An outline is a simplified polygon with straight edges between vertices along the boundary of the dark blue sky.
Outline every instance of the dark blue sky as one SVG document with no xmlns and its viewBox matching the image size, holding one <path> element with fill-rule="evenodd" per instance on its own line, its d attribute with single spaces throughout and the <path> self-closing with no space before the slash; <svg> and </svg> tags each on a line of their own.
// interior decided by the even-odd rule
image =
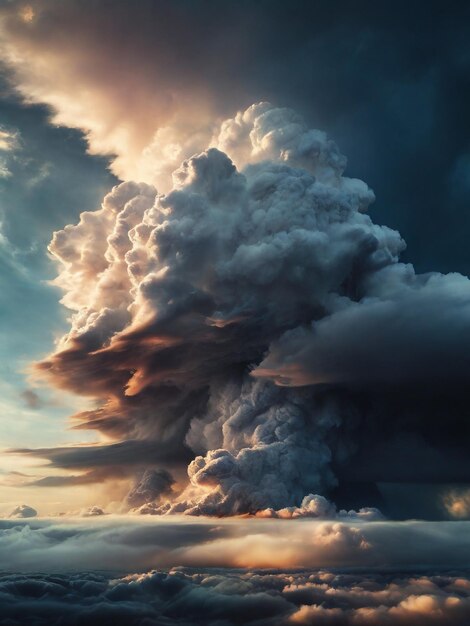
<svg viewBox="0 0 470 626">
<path fill-rule="evenodd" d="M 15 145 L 12 150 L 1 152 L 2 162 L 8 173 L 0 181 L 0 217 L 2 238 L 0 247 L 0 371 L 4 425 L 2 439 L 4 445 L 11 446 L 22 440 L 37 441 L 60 437 L 56 419 L 63 419 L 70 411 L 70 404 L 55 406 L 46 401 L 47 392 L 39 392 L 38 398 L 24 394 L 30 387 L 23 373 L 32 360 L 51 350 L 54 341 L 66 328 L 66 311 L 59 303 L 60 291 L 47 283 L 55 274 L 55 266 L 48 256 L 47 248 L 52 232 L 77 219 L 81 211 L 95 209 L 105 192 L 115 183 L 115 179 L 107 170 L 107 160 L 86 155 L 86 144 L 80 132 L 49 124 L 50 114 L 46 106 L 27 106 L 9 89 L 5 76 L 1 78 L 0 123 L 1 129 L 15 136 Z"/>
</svg>

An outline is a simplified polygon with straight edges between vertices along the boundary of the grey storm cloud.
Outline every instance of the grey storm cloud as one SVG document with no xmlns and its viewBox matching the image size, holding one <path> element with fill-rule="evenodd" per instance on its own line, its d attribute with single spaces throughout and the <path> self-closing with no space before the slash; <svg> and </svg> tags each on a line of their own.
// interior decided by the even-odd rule
<svg viewBox="0 0 470 626">
<path fill-rule="evenodd" d="M 364 182 L 343 175 L 347 160 L 324 132 L 309 129 L 297 113 L 261 102 L 223 122 L 207 150 L 186 160 L 173 174 L 173 189 L 164 195 L 146 183 L 122 182 L 106 196 L 100 210 L 82 213 L 79 223 L 55 233 L 49 249 L 62 268 L 55 282 L 64 292 L 62 303 L 73 311 L 70 331 L 60 342 L 56 351 L 37 366 L 58 387 L 100 399 L 100 407 L 75 415 L 76 428 L 93 428 L 118 441 L 111 444 L 23 452 L 46 457 L 59 467 L 84 470 L 83 481 L 133 474 L 137 482 L 130 494 L 139 493 L 142 471 L 174 472 L 179 484 L 160 512 L 225 515 L 298 507 L 308 494 L 328 494 L 338 486 L 337 467 L 353 461 L 357 450 L 352 431 L 358 422 L 374 419 L 374 414 L 346 401 L 338 386 L 412 386 L 427 380 L 437 387 L 467 380 L 466 337 L 469 333 L 470 281 L 462 275 L 417 274 L 411 265 L 399 262 L 406 245 L 397 231 L 373 223 L 366 210 L 376 197 Z M 154 501 L 160 494 L 144 487 L 141 491 Z M 57 478 L 49 477 L 43 484 L 53 484 Z M 181 478 L 186 464 L 188 479 Z"/>
<path fill-rule="evenodd" d="M 468 330 L 470 315 L 470 284 L 468 278 L 458 274 L 444 275 L 436 273 L 416 277 L 412 266 L 391 266 L 377 273 L 366 287 L 367 297 L 311 325 L 288 331 L 272 345 L 268 354 L 255 373 L 260 376 L 274 377 L 279 384 L 304 385 L 323 383 L 381 384 L 386 385 L 397 383 L 446 384 L 451 381 L 465 385 L 470 369 L 470 337 Z"/>
<path fill-rule="evenodd" d="M 127 496 L 127 501 L 130 507 L 138 507 L 147 503 L 153 502 L 165 496 L 169 497 L 172 493 L 172 486 L 175 482 L 170 473 L 162 469 L 153 470 L 146 469 L 140 480 L 136 483 Z"/>
</svg>

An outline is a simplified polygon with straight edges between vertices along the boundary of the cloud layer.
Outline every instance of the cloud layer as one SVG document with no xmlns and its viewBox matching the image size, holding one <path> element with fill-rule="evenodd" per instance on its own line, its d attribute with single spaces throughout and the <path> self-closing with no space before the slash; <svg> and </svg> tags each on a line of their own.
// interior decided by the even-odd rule
<svg viewBox="0 0 470 626">
<path fill-rule="evenodd" d="M 45 626 L 57 620 L 66 625 L 114 623 L 147 626 L 154 624 L 255 624 L 273 626 L 293 624 L 375 625 L 415 625 L 464 626 L 470 618 L 470 582 L 466 568 L 470 554 L 468 523 L 405 523 L 352 524 L 300 521 L 224 520 L 217 522 L 160 518 L 155 522 L 108 517 L 89 520 L 67 519 L 0 522 L 0 555 L 3 569 L 11 571 L 0 576 L 1 624 L 32 623 Z"/>
<path fill-rule="evenodd" d="M 124 573 L 159 568 L 168 569 L 173 567 L 278 568 L 283 571 L 298 568 L 365 568 L 369 571 L 381 571 L 452 570 L 465 569 L 470 557 L 470 542 L 468 538 L 468 522 L 369 522 L 359 518 L 350 521 L 345 517 L 330 521 L 319 521 L 306 518 L 282 519 L 236 518 L 190 518 L 183 516 L 120 516 L 99 514 L 95 506 L 95 514 L 75 517 L 16 519 L 0 520 L 0 555 L 4 571 L 49 573 L 103 570 Z"/>
<path fill-rule="evenodd" d="M 187 626 L 202 623 L 215 626 L 222 623 L 229 626 L 241 623 L 268 626 L 308 625 L 361 626 L 419 626 L 435 624 L 441 626 L 465 626 L 470 615 L 469 581 L 465 574 L 427 575 L 370 575 L 324 571 L 293 573 L 242 572 L 226 570 L 193 571 L 189 570 L 173 570 L 169 572 L 157 571 L 111 579 L 102 574 L 85 572 L 73 575 L 1 575 L 0 592 L 2 599 L 2 620 L 4 624 L 33 619 L 38 626 L 46 626 L 56 619 L 65 625 L 97 625 L 111 621 L 118 626 L 132 624 L 136 626 L 167 625 L 177 624 Z"/>
</svg>

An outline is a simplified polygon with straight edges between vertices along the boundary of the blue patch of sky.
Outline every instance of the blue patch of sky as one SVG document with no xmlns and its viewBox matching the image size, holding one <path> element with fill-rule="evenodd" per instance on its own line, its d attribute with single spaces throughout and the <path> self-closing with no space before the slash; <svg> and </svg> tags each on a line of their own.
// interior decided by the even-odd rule
<svg viewBox="0 0 470 626">
<path fill-rule="evenodd" d="M 32 407 L 23 394 L 30 386 L 25 371 L 32 362 L 53 349 L 54 340 L 66 330 L 68 311 L 59 303 L 61 292 L 47 282 L 56 274 L 55 264 L 48 255 L 47 246 L 53 232 L 77 220 L 81 212 L 98 207 L 104 194 L 118 181 L 107 169 L 108 159 L 88 156 L 85 138 L 80 132 L 51 125 L 48 107 L 23 104 L 19 96 L 8 88 L 7 78 L 4 74 L 0 79 L 0 127 L 4 140 L 0 145 L 0 424 L 0 447 L 15 445 L 40 445 L 64 439 L 63 422 L 69 412 L 78 407 L 76 399 L 44 388 L 38 391 L 38 401 Z"/>
</svg>

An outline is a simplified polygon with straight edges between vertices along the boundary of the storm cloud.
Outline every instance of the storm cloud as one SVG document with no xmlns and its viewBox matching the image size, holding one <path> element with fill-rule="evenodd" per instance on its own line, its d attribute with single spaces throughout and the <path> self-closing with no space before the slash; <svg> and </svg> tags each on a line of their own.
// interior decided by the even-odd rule
<svg viewBox="0 0 470 626">
<path fill-rule="evenodd" d="M 336 483 L 330 468 L 331 451 L 325 439 L 338 423 L 333 399 L 316 398 L 313 391 L 287 391 L 251 377 L 250 372 L 273 340 L 288 327 L 325 314 L 343 296 L 339 294 L 348 275 L 367 262 L 380 267 L 396 259 L 404 244 L 396 232 L 374 226 L 363 211 L 375 197 L 363 182 L 342 177 L 345 159 L 323 132 L 309 130 L 297 114 L 262 103 L 223 123 L 215 142 L 222 147 L 227 146 L 255 162 L 240 174 L 227 155 L 215 147 L 185 162 L 174 174 L 175 190 L 164 196 L 146 184 L 122 183 L 106 197 L 101 210 L 82 214 L 80 223 L 56 233 L 49 249 L 64 266 L 56 282 L 65 292 L 63 303 L 75 311 L 71 332 L 62 339 L 58 351 L 39 368 L 64 389 L 107 399 L 99 409 L 78 415 L 80 427 L 91 427 L 128 441 L 103 447 L 44 452 L 59 465 L 75 457 L 70 467 L 86 466 L 87 453 L 97 458 L 97 465 L 118 465 L 124 451 L 141 448 L 158 460 L 176 465 L 187 457 L 188 448 L 208 455 L 197 457 L 188 467 L 191 485 L 187 501 L 179 501 L 176 510 L 222 514 L 297 505 L 308 492 L 323 492 Z M 134 463 L 143 463 L 145 459 L 135 454 Z"/>
<path fill-rule="evenodd" d="M 55 233 L 49 249 L 62 266 L 55 283 L 64 290 L 63 304 L 73 311 L 71 331 L 60 340 L 57 351 L 37 366 L 39 371 L 60 388 L 101 400 L 98 408 L 75 415 L 76 428 L 93 428 L 118 441 L 110 444 L 22 452 L 46 457 L 58 467 L 84 472 L 70 482 L 135 476 L 137 482 L 131 493 L 138 494 L 142 472 L 168 472 L 168 502 L 161 505 L 161 512 L 225 515 L 298 507 L 308 494 L 328 495 L 341 486 L 341 472 L 354 471 L 364 432 L 374 435 L 382 408 L 364 406 L 364 396 L 402 386 L 404 395 L 427 384 L 446 390 L 467 381 L 470 281 L 462 275 L 417 274 L 412 265 L 399 262 L 406 245 L 397 231 L 373 223 L 366 210 L 376 197 L 364 182 L 344 176 L 346 160 L 336 145 L 323 131 L 311 130 L 296 112 L 261 102 L 224 121 L 206 151 L 187 160 L 173 173 L 173 189 L 164 195 L 145 183 L 122 182 L 106 196 L 100 210 L 82 213 L 79 223 Z M 428 415 L 412 406 L 414 428 L 419 432 Z M 42 479 L 43 484 L 65 483 L 68 477 Z M 144 489 L 151 503 L 161 495 Z M 387 411 L 387 401 L 375 396 Z M 377 480 L 371 463 L 370 480 Z M 230 155 L 244 167 L 237 169 Z"/>
</svg>

